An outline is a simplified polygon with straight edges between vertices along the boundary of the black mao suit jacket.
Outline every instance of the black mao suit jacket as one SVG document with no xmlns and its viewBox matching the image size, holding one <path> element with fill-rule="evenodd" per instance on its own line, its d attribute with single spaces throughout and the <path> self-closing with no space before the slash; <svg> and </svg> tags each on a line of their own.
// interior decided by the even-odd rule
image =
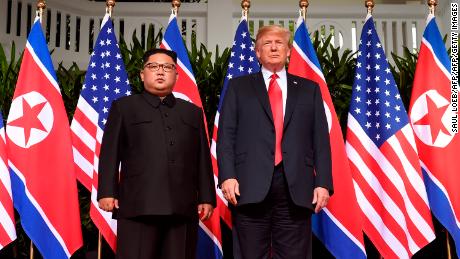
<svg viewBox="0 0 460 259">
<path fill-rule="evenodd" d="M 275 137 L 275 130 L 267 90 L 261 72 L 230 80 L 219 120 L 217 147 L 217 152 L 219 171 L 219 185 L 224 181 L 230 178 L 236 178 L 239 183 L 240 197 L 237 205 L 256 203 L 263 201 L 269 190 L 274 169 Z M 333 191 L 331 169 L 331 155 L 327 121 L 319 86 L 311 81 L 287 73 L 287 95 L 282 142 L 283 165 L 291 198 L 296 205 L 312 209 L 313 189 L 317 187 L 327 188 L 332 195 Z"/>
<path fill-rule="evenodd" d="M 197 205 L 201 203 L 208 203 L 215 206 L 215 188 L 208 142 L 204 126 L 202 110 L 189 102 L 175 98 L 171 93 L 162 102 L 158 97 L 146 92 L 122 98 L 113 102 L 109 114 L 101 147 L 99 167 L 99 174 L 98 199 L 106 197 L 113 197 L 119 200 L 118 218 L 127 218 L 148 215 L 174 215 L 197 218 Z M 120 162 L 122 167 L 118 175 Z"/>
</svg>

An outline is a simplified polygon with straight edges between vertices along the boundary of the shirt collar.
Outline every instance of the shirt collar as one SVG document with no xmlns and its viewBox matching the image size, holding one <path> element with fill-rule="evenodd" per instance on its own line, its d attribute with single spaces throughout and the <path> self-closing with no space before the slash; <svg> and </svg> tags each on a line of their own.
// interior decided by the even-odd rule
<svg viewBox="0 0 460 259">
<path fill-rule="evenodd" d="M 261 70 L 264 80 L 264 81 L 268 81 L 272 78 L 269 78 L 272 76 L 273 72 L 267 69 L 266 69 L 263 65 Z M 276 73 L 281 80 L 286 80 L 286 69 L 283 67 L 281 70 L 276 72 Z"/>
<path fill-rule="evenodd" d="M 157 108 L 161 104 L 167 105 L 168 107 L 172 108 L 175 104 L 176 103 L 176 99 L 172 93 L 164 97 L 162 101 L 157 95 L 152 94 L 147 91 L 143 91 L 143 93 L 142 93 L 144 96 L 148 101 L 150 103 L 155 107 Z"/>
</svg>

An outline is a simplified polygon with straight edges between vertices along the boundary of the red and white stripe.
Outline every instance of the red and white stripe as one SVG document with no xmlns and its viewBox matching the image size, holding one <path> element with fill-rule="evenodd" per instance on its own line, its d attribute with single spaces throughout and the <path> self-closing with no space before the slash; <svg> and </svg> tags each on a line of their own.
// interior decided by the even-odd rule
<svg viewBox="0 0 460 259">
<path fill-rule="evenodd" d="M 349 114 L 346 148 L 354 180 L 354 185 L 359 205 L 364 215 L 364 230 L 378 249 L 384 254 L 391 257 L 406 258 L 410 257 L 435 238 L 427 196 L 420 168 L 412 130 L 408 124 L 390 138 L 379 148 L 367 135 L 353 116 Z"/>
<path fill-rule="evenodd" d="M 14 213 L 12 197 L 10 176 L 7 164 L 6 148 L 6 144 L 4 128 L 2 127 L 0 130 L 0 250 L 11 242 L 16 239 L 16 235 Z"/>
<path fill-rule="evenodd" d="M 77 178 L 91 193 L 90 216 L 93 221 L 111 248 L 116 251 L 117 220 L 112 219 L 112 213 L 103 211 L 99 209 L 97 199 L 98 175 L 98 167 L 100 148 L 102 140 L 103 131 L 98 125 L 99 115 L 83 97 L 80 96 L 71 126 L 74 160 Z"/>
<path fill-rule="evenodd" d="M 217 205 L 216 209 L 220 214 L 221 217 L 228 227 L 232 227 L 231 211 L 228 207 L 228 202 L 224 197 L 221 189 L 216 187 L 216 193 L 218 198 L 217 201 Z M 217 140 L 217 136 L 220 113 L 217 110 L 214 122 L 213 133 L 211 141 L 211 155 L 212 163 L 216 185 L 218 182 L 218 174 L 217 155 L 216 148 Z"/>
</svg>

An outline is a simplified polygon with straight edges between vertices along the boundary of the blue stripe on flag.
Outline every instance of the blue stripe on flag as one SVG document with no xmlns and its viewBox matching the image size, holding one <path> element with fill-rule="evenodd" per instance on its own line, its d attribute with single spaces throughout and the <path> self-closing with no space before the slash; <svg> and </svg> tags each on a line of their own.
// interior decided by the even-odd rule
<svg viewBox="0 0 460 259">
<path fill-rule="evenodd" d="M 306 50 L 306 54 L 309 60 L 321 71 L 321 67 L 319 63 L 319 61 L 316 55 L 316 52 L 310 40 L 309 35 L 306 24 L 302 22 L 297 29 L 294 38 L 294 42 L 298 45 L 301 50 Z"/>
<path fill-rule="evenodd" d="M 183 42 L 183 40 L 180 34 L 181 33 L 175 33 L 175 30 L 176 31 L 180 32 L 179 28 L 177 24 L 177 18 L 174 17 L 169 23 L 164 35 L 164 39 L 163 40 L 170 44 L 169 47 L 177 53 L 177 56 L 179 60 L 183 63 L 189 72 L 193 75 L 193 71 L 188 57 L 188 53 Z"/>
<path fill-rule="evenodd" d="M 53 78 L 57 81 L 57 79 L 50 55 L 44 35 L 41 26 L 40 21 L 37 19 L 32 27 L 28 37 L 28 42 L 31 46 L 37 57 L 48 71 Z"/>
<path fill-rule="evenodd" d="M 21 223 L 22 227 L 31 240 L 34 240 L 34 244 L 41 253 L 44 258 L 51 259 L 57 259 L 68 258 L 67 254 L 48 226 L 38 211 L 26 195 L 25 190 L 25 185 L 15 172 L 11 168 L 10 172 L 11 178 L 12 191 L 14 206 L 21 216 Z"/>
<path fill-rule="evenodd" d="M 224 257 L 223 256 L 219 248 L 215 243 L 204 230 L 200 227 L 198 227 L 198 233 L 197 254 L 197 258 L 200 259 L 205 259 L 210 258 L 221 259 Z"/>
<path fill-rule="evenodd" d="M 354 243 L 331 219 L 323 210 L 319 214 L 312 215 L 312 226 L 314 234 L 319 238 L 330 252 L 336 257 L 341 256 L 341 258 L 353 258 L 357 259 L 362 258 L 366 258 L 366 254 L 361 250 L 361 248 Z"/>
<path fill-rule="evenodd" d="M 439 30 L 436 24 L 436 21 L 433 17 L 427 25 L 425 31 L 423 35 L 423 38 L 429 42 L 434 52 L 436 57 L 442 64 L 449 74 L 451 70 L 451 66 L 449 58 L 447 54 L 445 53 L 447 52 Z"/>
<path fill-rule="evenodd" d="M 4 126 L 3 118 L 1 110 L 0 112 L 0 128 L 1 130 Z"/>
<path fill-rule="evenodd" d="M 456 217 L 448 200 L 446 195 L 434 182 L 427 173 L 423 167 L 422 169 L 423 175 L 429 201 L 430 207 L 433 213 L 436 217 L 449 232 L 453 238 L 456 244 L 460 244 L 460 230 L 455 220 Z M 456 250 L 458 255 L 460 255 L 460 246 L 457 246 Z"/>
</svg>

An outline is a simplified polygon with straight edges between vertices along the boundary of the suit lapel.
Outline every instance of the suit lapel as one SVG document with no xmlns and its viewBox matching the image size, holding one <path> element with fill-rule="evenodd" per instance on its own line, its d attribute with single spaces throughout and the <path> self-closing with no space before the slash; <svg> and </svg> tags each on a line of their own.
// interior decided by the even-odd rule
<svg viewBox="0 0 460 259">
<path fill-rule="evenodd" d="M 297 102 L 298 92 L 298 90 L 300 86 L 300 82 L 293 77 L 293 76 L 288 73 L 287 74 L 287 92 L 286 109 L 284 118 L 284 122 L 283 129 L 286 129 L 289 122 L 291 118 Z"/>
<path fill-rule="evenodd" d="M 254 74 L 253 79 L 254 81 L 252 85 L 257 97 L 263 108 L 265 112 L 272 122 L 273 122 L 273 118 L 271 109 L 270 105 L 266 86 L 261 72 Z"/>
</svg>

